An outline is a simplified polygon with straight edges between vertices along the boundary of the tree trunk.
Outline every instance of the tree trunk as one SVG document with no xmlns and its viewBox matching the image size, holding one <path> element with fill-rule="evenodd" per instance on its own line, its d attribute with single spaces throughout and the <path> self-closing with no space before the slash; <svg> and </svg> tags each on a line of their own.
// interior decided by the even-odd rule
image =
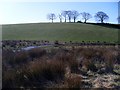
<svg viewBox="0 0 120 90">
<path fill-rule="evenodd" d="M 76 20 L 74 16 L 74 22 L 75 24 L 75 20 Z"/>
<path fill-rule="evenodd" d="M 85 19 L 84 23 L 86 23 L 87 20 Z"/>
<path fill-rule="evenodd" d="M 69 22 L 71 22 L 71 18 L 69 18 Z"/>
<path fill-rule="evenodd" d="M 103 20 L 104 19 L 101 19 L 101 23 L 104 23 Z"/>
<path fill-rule="evenodd" d="M 66 23 L 66 19 L 65 17 L 65 21 Z"/>
<path fill-rule="evenodd" d="M 53 24 L 53 20 L 52 18 L 52 22 Z"/>
<path fill-rule="evenodd" d="M 60 19 L 60 24 L 62 21 L 62 19 Z"/>
<path fill-rule="evenodd" d="M 65 23 L 66 21 L 66 15 L 65 17 Z"/>
</svg>

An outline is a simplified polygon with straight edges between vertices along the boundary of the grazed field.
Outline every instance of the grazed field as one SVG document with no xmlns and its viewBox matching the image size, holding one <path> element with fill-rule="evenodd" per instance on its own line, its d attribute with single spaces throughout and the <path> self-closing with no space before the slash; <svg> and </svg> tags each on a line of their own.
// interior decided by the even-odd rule
<svg viewBox="0 0 120 90">
<path fill-rule="evenodd" d="M 118 41 L 118 29 L 106 27 L 95 25 L 90 24 L 76 23 L 36 23 L 32 24 L 20 24 L 4 25 L 2 27 L 2 39 L 5 40 L 46 40 L 53 41 L 57 40 L 62 41 L 79 41 L 79 42 L 84 40 L 85 41 L 105 41 L 109 42 Z"/>
</svg>

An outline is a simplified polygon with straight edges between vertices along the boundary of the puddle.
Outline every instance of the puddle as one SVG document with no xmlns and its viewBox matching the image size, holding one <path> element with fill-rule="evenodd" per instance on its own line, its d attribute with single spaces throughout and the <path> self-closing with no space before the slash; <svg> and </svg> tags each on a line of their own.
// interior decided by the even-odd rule
<svg viewBox="0 0 120 90">
<path fill-rule="evenodd" d="M 52 45 L 43 45 L 39 46 L 31 46 L 20 49 L 23 50 L 30 50 L 34 48 L 44 47 L 49 46 L 54 46 Z"/>
</svg>

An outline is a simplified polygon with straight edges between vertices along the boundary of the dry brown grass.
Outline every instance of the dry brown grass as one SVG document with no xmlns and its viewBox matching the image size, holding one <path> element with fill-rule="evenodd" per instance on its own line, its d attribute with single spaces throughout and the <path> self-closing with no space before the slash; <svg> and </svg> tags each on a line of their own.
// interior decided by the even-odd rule
<svg viewBox="0 0 120 90">
<path fill-rule="evenodd" d="M 70 67 L 68 66 L 64 69 L 66 70 L 65 73 L 65 78 L 64 85 L 68 88 L 80 88 L 82 85 L 82 77 L 78 74 L 72 73 Z"/>
<path fill-rule="evenodd" d="M 28 60 L 28 56 L 29 57 L 27 52 L 23 51 L 24 52 L 19 52 L 15 54 L 14 60 L 11 61 L 11 63 L 16 63 L 17 64 L 26 62 Z"/>
<path fill-rule="evenodd" d="M 65 80 L 65 85 L 67 85 L 67 88 L 81 88 L 82 82 L 82 78 L 80 77 L 70 77 Z"/>
<path fill-rule="evenodd" d="M 66 52 L 62 51 L 57 53 L 54 58 L 55 59 L 59 60 L 60 61 L 64 62 L 65 65 L 69 65 L 71 70 L 71 72 L 76 72 L 77 74 L 78 68 L 78 61 L 76 59 L 76 55 L 75 54 L 77 53 L 72 52 L 74 51 L 69 50 Z"/>
<path fill-rule="evenodd" d="M 33 59 L 34 58 L 38 58 L 46 54 L 46 50 L 39 48 L 35 48 L 28 51 L 29 52 L 29 56 Z"/>
<path fill-rule="evenodd" d="M 96 72 L 98 68 L 96 65 L 96 61 L 99 61 L 99 63 L 101 66 L 101 62 L 100 64 L 101 60 L 103 64 L 105 64 L 104 68 L 109 72 L 114 69 L 114 65 L 116 61 L 116 59 L 119 60 L 117 50 L 113 48 L 99 47 L 82 47 L 78 48 L 75 48 L 71 50 L 63 48 L 56 48 L 54 51 L 52 48 L 50 52 L 46 52 L 46 50 L 44 49 L 33 49 L 27 52 L 20 52 L 14 53 L 10 51 L 7 51 L 3 53 L 3 70 L 4 68 L 3 75 L 3 86 L 6 87 L 21 87 L 19 86 L 28 87 L 37 87 L 44 86 L 46 82 L 50 82 L 48 81 L 54 82 L 54 84 L 58 83 L 59 85 L 59 82 L 64 81 L 64 86 L 70 88 L 78 88 L 82 87 L 82 77 L 78 75 L 78 73 L 83 75 L 82 72 L 82 67 L 86 66 L 86 69 L 85 74 L 89 70 Z M 15 65 L 20 65 L 20 67 L 18 68 L 10 68 L 4 63 L 9 62 L 10 65 L 14 64 Z M 68 76 L 66 79 L 66 66 L 68 66 L 70 71 L 69 72 L 67 75 Z M 33 61 L 29 61 L 30 58 L 33 58 Z M 23 63 L 23 66 L 19 64 Z M 81 67 L 78 65 L 81 64 Z M 28 61 L 27 62 L 27 63 L 24 62 Z M 103 57 L 103 61 L 102 60 Z"/>
<path fill-rule="evenodd" d="M 13 70 L 9 71 L 8 70 L 4 72 L 3 70 L 2 77 L 2 87 L 6 88 L 10 87 L 8 88 L 14 88 L 15 86 L 15 82 L 14 84 L 15 80 L 16 75 L 15 77 L 15 71 L 11 71 Z"/>
<path fill-rule="evenodd" d="M 61 79 L 59 80 L 63 79 L 65 70 L 64 67 L 64 63 L 60 61 L 56 60 L 38 60 L 34 62 L 29 65 L 29 70 L 30 74 L 32 74 L 31 78 L 32 77 L 33 77 L 37 79 L 38 78 L 42 80 L 43 79 L 54 81 L 54 80 Z"/>
<path fill-rule="evenodd" d="M 104 68 L 106 68 L 106 72 L 113 72 L 115 61 L 115 55 L 114 55 L 112 50 L 109 50 L 105 52 L 104 55 L 106 67 Z"/>
</svg>

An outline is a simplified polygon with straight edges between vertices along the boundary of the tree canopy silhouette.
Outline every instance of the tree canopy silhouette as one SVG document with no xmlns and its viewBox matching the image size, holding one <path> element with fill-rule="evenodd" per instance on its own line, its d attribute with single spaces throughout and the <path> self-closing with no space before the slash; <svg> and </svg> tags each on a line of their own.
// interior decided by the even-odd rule
<svg viewBox="0 0 120 90">
<path fill-rule="evenodd" d="M 58 16 L 60 20 L 61 23 L 63 18 L 62 15 L 62 14 L 61 12 Z"/>
<path fill-rule="evenodd" d="M 98 12 L 97 12 L 95 16 L 94 16 L 96 20 L 102 22 L 100 23 L 104 23 L 104 21 L 109 19 L 109 16 L 105 13 L 101 11 L 100 11 Z"/>
<path fill-rule="evenodd" d="M 67 15 L 68 11 L 62 11 L 62 15 L 65 19 L 65 23 L 67 19 Z"/>
<path fill-rule="evenodd" d="M 68 9 L 67 14 L 68 17 L 70 23 L 73 15 L 73 14 L 71 10 L 69 10 Z"/>
<path fill-rule="evenodd" d="M 53 22 L 53 20 L 56 19 L 56 15 L 53 13 L 51 13 L 47 15 L 47 19 L 52 20 L 52 24 Z"/>
<path fill-rule="evenodd" d="M 74 10 L 73 9 L 72 13 L 74 21 L 75 24 L 77 18 L 79 15 L 78 11 Z"/>
<path fill-rule="evenodd" d="M 84 23 L 86 23 L 86 21 L 90 19 L 91 18 L 92 18 L 91 14 L 84 12 L 82 12 L 81 15 L 82 15 L 82 19 L 84 19 Z"/>
</svg>

